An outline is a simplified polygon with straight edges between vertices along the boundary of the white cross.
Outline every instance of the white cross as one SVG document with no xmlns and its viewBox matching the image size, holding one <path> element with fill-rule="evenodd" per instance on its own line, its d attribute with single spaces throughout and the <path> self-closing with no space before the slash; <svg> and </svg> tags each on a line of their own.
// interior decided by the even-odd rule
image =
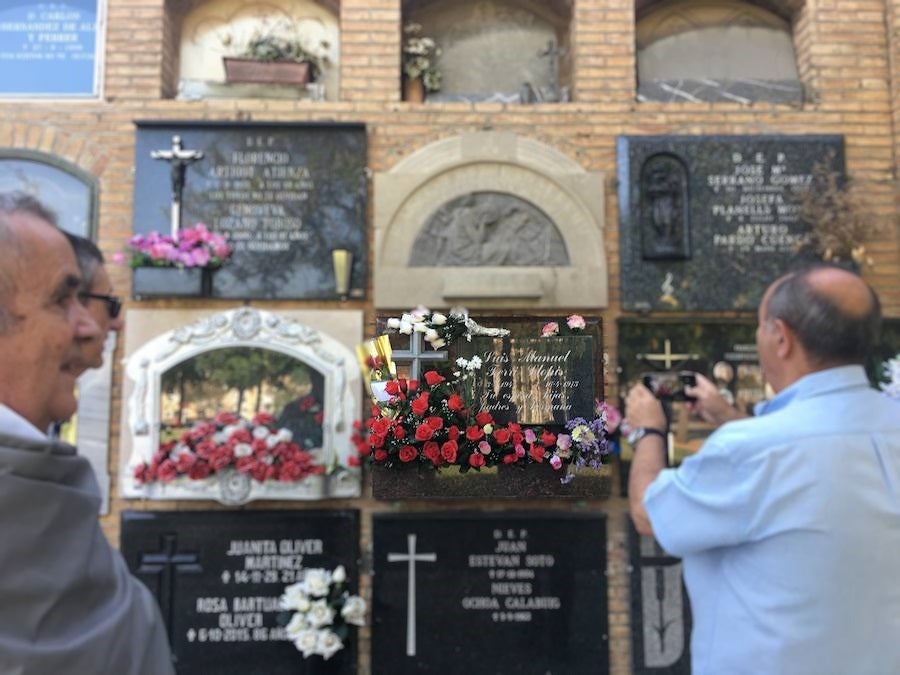
<svg viewBox="0 0 900 675">
<path fill-rule="evenodd" d="M 679 364 L 690 359 L 697 360 L 701 356 L 691 353 L 686 353 L 678 354 L 672 353 L 671 343 L 667 337 L 664 341 L 664 349 L 663 353 L 655 354 L 637 354 L 636 359 L 647 361 L 662 361 L 666 369 L 672 369 L 674 360 L 679 359 Z"/>
<path fill-rule="evenodd" d="M 416 534 L 407 534 L 408 550 L 407 554 L 399 553 L 388 553 L 387 558 L 388 562 L 408 562 L 408 592 L 407 615 L 407 639 L 406 652 L 407 656 L 416 656 L 416 602 L 415 565 L 416 561 L 425 562 L 435 562 L 437 558 L 436 553 L 428 553 L 416 554 Z"/>
</svg>

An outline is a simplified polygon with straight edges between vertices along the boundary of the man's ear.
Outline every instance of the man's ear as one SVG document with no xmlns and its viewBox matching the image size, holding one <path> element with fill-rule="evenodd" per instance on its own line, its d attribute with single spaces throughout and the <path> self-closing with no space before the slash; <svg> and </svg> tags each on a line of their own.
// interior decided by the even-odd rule
<svg viewBox="0 0 900 675">
<path fill-rule="evenodd" d="M 779 358 L 786 359 L 792 355 L 796 348 L 796 336 L 793 330 L 781 319 L 775 319 L 773 323 L 776 336 L 776 352 Z"/>
</svg>

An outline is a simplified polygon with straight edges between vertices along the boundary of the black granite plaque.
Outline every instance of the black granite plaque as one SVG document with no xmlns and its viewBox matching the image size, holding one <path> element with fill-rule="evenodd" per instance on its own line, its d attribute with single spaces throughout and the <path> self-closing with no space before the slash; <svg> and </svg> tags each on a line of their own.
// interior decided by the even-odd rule
<svg viewBox="0 0 900 675">
<path fill-rule="evenodd" d="M 627 136 L 618 138 L 618 161 L 622 302 L 625 310 L 650 311 L 755 309 L 767 285 L 803 258 L 797 247 L 810 226 L 800 218 L 800 203 L 812 180 L 812 169 L 820 162 L 842 174 L 844 169 L 843 139 L 839 136 Z"/>
<path fill-rule="evenodd" d="M 305 659 L 283 632 L 285 615 L 276 604 L 286 585 L 294 583 L 301 568 L 345 566 L 349 589 L 358 590 L 359 525 L 358 511 L 348 510 L 260 511 L 122 512 L 121 550 L 132 573 L 142 580 L 158 599 L 167 627 L 179 675 L 265 672 L 270 675 L 322 672 L 343 674 L 356 672 L 357 654 L 355 635 L 327 662 L 316 656 Z"/>
<path fill-rule="evenodd" d="M 372 673 L 456 675 L 482 673 L 497 675 L 575 675 L 608 673 L 608 633 L 605 514 L 534 513 L 462 513 L 374 514 Z"/>
<path fill-rule="evenodd" d="M 692 621 L 689 599 L 683 583 L 681 560 L 666 554 L 655 539 L 638 534 L 629 517 L 628 521 L 631 573 L 632 671 L 634 675 L 689 675 L 691 671 L 690 640 Z"/>
<path fill-rule="evenodd" d="M 458 340 L 451 351 L 451 360 L 461 357 L 468 359 L 476 355 L 482 360 L 482 367 L 474 372 L 474 391 L 481 410 L 488 410 L 499 423 L 517 422 L 528 425 L 560 425 L 577 417 L 593 420 L 595 398 L 602 398 L 602 343 L 599 319 L 589 320 L 584 330 L 568 335 L 541 337 L 541 329 L 549 320 L 564 324 L 565 318 L 520 320 L 478 317 L 478 322 L 486 326 L 507 328 L 511 335 L 501 338 L 475 337 L 470 341 Z"/>
<path fill-rule="evenodd" d="M 240 299 L 294 299 L 338 297 L 331 251 L 344 248 L 352 253 L 349 296 L 363 297 L 366 283 L 367 229 L 366 132 L 363 124 L 167 122 L 137 122 L 134 203 L 134 231 L 170 233 L 175 186 L 172 162 L 151 157 L 152 151 L 170 151 L 177 135 L 185 152 L 202 151 L 202 158 L 191 160 L 182 169 L 181 225 L 185 228 L 199 222 L 226 236 L 235 249 L 232 260 L 213 275 L 212 297 Z"/>
</svg>

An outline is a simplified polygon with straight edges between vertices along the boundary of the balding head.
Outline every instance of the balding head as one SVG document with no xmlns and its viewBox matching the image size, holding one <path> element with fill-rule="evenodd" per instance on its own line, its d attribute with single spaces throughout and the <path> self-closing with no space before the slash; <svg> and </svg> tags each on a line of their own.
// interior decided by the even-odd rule
<svg viewBox="0 0 900 675">
<path fill-rule="evenodd" d="M 824 265 L 789 274 L 776 281 L 768 290 L 763 300 L 763 317 L 767 320 L 780 319 L 793 331 L 804 350 L 810 363 L 819 368 L 850 364 L 863 364 L 877 342 L 881 326 L 881 307 L 876 294 L 859 276 L 841 268 Z"/>
</svg>

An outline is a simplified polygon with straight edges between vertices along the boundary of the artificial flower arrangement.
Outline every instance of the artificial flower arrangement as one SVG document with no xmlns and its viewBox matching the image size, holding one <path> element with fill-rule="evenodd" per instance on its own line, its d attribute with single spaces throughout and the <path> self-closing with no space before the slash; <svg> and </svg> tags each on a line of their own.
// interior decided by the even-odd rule
<svg viewBox="0 0 900 675">
<path fill-rule="evenodd" d="M 325 467 L 315 463 L 313 457 L 292 440 L 292 432 L 287 429 L 276 429 L 272 414 L 259 412 L 249 422 L 230 412 L 219 412 L 212 421 L 201 421 L 175 439 L 162 442 L 150 462 L 144 462 L 135 468 L 134 477 L 137 483 L 146 484 L 156 482 L 167 483 L 183 476 L 191 480 L 202 480 L 231 468 L 259 482 L 270 480 L 297 482 L 309 476 L 325 474 Z"/>
<path fill-rule="evenodd" d="M 382 384 L 383 396 L 374 395 L 376 402 L 367 421 L 358 425 L 354 439 L 361 455 L 378 465 L 396 467 L 412 464 L 423 464 L 437 470 L 456 466 L 460 473 L 501 465 L 525 466 L 534 463 L 547 463 L 557 471 L 563 471 L 562 483 L 570 483 L 576 472 L 585 467 L 599 468 L 609 451 L 606 415 L 609 410 L 602 404 L 597 405 L 596 418 L 589 420 L 579 417 L 555 427 L 524 425 L 514 422 L 498 424 L 489 411 L 477 409 L 471 385 L 475 374 L 482 364 L 478 355 L 470 359 L 458 358 L 453 369 L 445 373 L 436 368 L 425 371 L 420 380 L 392 377 Z M 436 350 L 464 337 L 469 340 L 475 335 L 504 335 L 503 329 L 485 329 L 469 319 L 465 310 L 453 309 L 446 315 L 420 307 L 398 318 L 387 319 L 387 328 L 403 334 L 422 333 L 424 340 Z M 585 328 L 584 318 L 573 314 L 562 323 L 573 336 Z M 395 369 L 386 366 L 389 362 L 389 353 L 371 359 L 373 364 L 380 366 L 379 374 L 394 373 Z M 542 336 L 549 337 L 560 332 L 560 323 L 553 322 L 544 326 Z M 368 382 L 377 385 L 372 372 L 364 369 Z"/>
<path fill-rule="evenodd" d="M 177 238 L 153 231 L 146 235 L 138 233 L 128 241 L 128 252 L 119 252 L 114 255 L 114 262 L 129 265 L 133 268 L 144 267 L 167 267 L 215 269 L 222 266 L 231 256 L 232 250 L 224 236 L 209 230 L 205 224 L 197 222 L 194 226 L 179 230 Z"/>
<path fill-rule="evenodd" d="M 439 91 L 442 83 L 442 76 L 436 65 L 436 59 L 442 53 L 433 38 L 418 35 L 423 28 L 419 23 L 410 22 L 404 25 L 403 30 L 405 37 L 403 44 L 403 63 L 402 67 L 404 75 L 411 79 L 421 79 L 426 91 Z"/>
<path fill-rule="evenodd" d="M 327 660 L 343 647 L 351 626 L 364 626 L 367 607 L 365 600 L 360 596 L 351 594 L 344 586 L 346 575 L 344 567 L 339 565 L 332 571 L 321 568 L 303 569 L 301 581 L 287 587 L 279 601 L 281 609 L 293 612 L 285 630 L 305 659 L 317 654 Z"/>
<path fill-rule="evenodd" d="M 891 398 L 900 401 L 900 353 L 893 358 L 887 360 L 881 364 L 881 380 L 878 385 L 884 393 Z"/>
</svg>

